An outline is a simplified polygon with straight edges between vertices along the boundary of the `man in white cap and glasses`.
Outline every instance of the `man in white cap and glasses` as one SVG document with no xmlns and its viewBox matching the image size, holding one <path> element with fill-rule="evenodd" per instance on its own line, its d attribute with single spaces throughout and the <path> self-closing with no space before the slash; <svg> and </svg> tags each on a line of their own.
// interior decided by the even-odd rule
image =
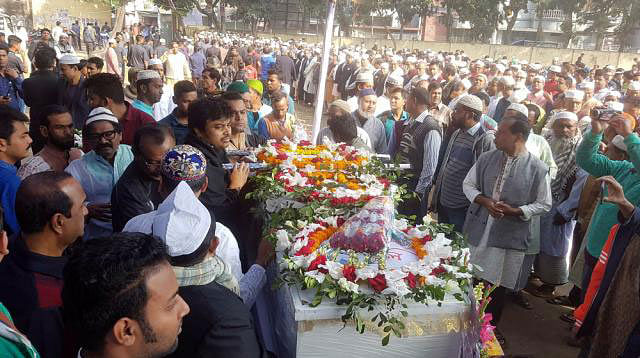
<svg viewBox="0 0 640 358">
<path fill-rule="evenodd" d="M 375 112 L 377 97 L 372 88 L 364 88 L 359 93 L 357 110 L 353 111 L 353 115 L 356 119 L 357 125 L 365 130 L 371 140 L 372 148 L 375 153 L 386 153 L 387 149 L 387 141 L 385 127 L 381 120 L 375 117 Z"/>
<path fill-rule="evenodd" d="M 155 70 L 143 70 L 138 73 L 136 82 L 137 94 L 137 98 L 130 106 L 126 118 L 121 118 L 122 130 L 122 141 L 126 144 L 132 144 L 136 130 L 146 124 L 150 123 L 155 124 L 156 122 L 153 116 L 153 105 L 161 100 L 163 92 L 163 84 L 160 75 Z"/>
<path fill-rule="evenodd" d="M 373 89 L 373 83 L 374 81 L 372 72 L 366 71 L 360 71 L 358 70 L 355 74 L 355 79 L 353 83 L 347 86 L 347 90 L 356 94 L 347 99 L 347 102 L 350 106 L 353 112 L 358 109 L 358 100 L 360 91 L 364 89 Z M 375 96 L 375 90 L 374 93 Z"/>
<path fill-rule="evenodd" d="M 85 91 L 83 86 L 84 82 L 79 66 L 80 60 L 77 56 L 71 55 L 64 55 L 59 61 L 63 79 L 59 83 L 59 103 L 68 108 L 72 116 L 75 129 L 82 129 L 89 110 Z"/>
<path fill-rule="evenodd" d="M 494 132 L 486 130 L 481 123 L 481 119 L 484 107 L 481 99 L 473 95 L 465 95 L 458 101 L 455 109 L 451 115 L 451 127 L 455 129 L 449 141 L 442 160 L 438 176 L 435 182 L 435 188 L 431 205 L 431 210 L 436 211 L 440 222 L 453 224 L 458 232 L 462 232 L 467 210 L 470 204 L 462 190 L 462 183 L 469 170 L 480 156 L 485 152 L 495 149 L 494 138 Z"/>
<path fill-rule="evenodd" d="M 551 211 L 542 216 L 540 224 L 540 253 L 535 264 L 536 272 L 544 284 L 534 291 L 534 295 L 547 298 L 553 297 L 555 286 L 567 283 L 568 279 L 569 268 L 566 256 L 569 252 L 569 248 L 572 238 L 575 225 L 575 213 L 573 209 L 577 208 L 582 186 L 588 175 L 583 171 L 579 171 L 576 162 L 576 152 L 581 136 L 578 126 L 578 118 L 575 113 L 568 111 L 562 111 L 555 114 L 552 118 L 552 131 L 545 136 L 551 148 L 554 160 L 557 166 L 557 173 L 551 181 L 551 190 L 553 202 Z"/>
<path fill-rule="evenodd" d="M 545 81 L 544 76 L 539 75 L 535 75 L 532 79 L 530 92 L 527 97 L 527 100 L 539 106 L 543 109 L 547 110 L 548 108 L 547 106 L 553 101 L 550 95 L 544 91 Z"/>
<path fill-rule="evenodd" d="M 56 52 L 56 56 L 59 60 L 63 56 L 67 54 L 74 55 L 76 55 L 75 51 L 73 47 L 69 42 L 69 38 L 67 34 L 62 32 L 59 36 L 59 41 L 58 39 L 57 43 L 54 48 Z"/>
<path fill-rule="evenodd" d="M 202 352 L 215 352 L 226 357 L 266 357 L 266 352 L 259 339 L 250 311 L 251 304 L 243 302 L 237 280 L 232 274 L 228 266 L 216 254 L 218 243 L 215 217 L 198 199 L 197 194 L 186 182 L 180 182 L 171 194 L 159 205 L 158 210 L 132 219 L 126 226 L 125 231 L 149 233 L 161 238 L 165 242 L 172 266 L 179 284 L 179 294 L 190 307 L 192 313 L 184 318 L 177 348 L 169 357 L 193 357 Z"/>
<path fill-rule="evenodd" d="M 88 222 L 85 229 L 85 239 L 106 236 L 112 234 L 111 213 L 111 192 L 115 184 L 132 161 L 134 157 L 130 146 L 121 143 L 121 126 L 117 119 L 110 110 L 103 107 L 99 107 L 92 110 L 86 120 L 83 140 L 88 142 L 93 149 L 81 158 L 70 163 L 65 171 L 71 174 L 82 186 L 87 196 Z"/>
</svg>

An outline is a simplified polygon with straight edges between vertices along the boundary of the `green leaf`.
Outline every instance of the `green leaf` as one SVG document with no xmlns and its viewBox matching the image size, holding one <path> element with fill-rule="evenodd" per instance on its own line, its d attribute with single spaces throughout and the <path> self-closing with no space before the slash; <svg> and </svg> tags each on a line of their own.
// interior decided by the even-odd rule
<svg viewBox="0 0 640 358">
<path fill-rule="evenodd" d="M 387 334 L 387 335 L 383 337 L 382 342 L 382 346 L 387 346 L 389 342 L 390 336 L 390 334 Z"/>
</svg>

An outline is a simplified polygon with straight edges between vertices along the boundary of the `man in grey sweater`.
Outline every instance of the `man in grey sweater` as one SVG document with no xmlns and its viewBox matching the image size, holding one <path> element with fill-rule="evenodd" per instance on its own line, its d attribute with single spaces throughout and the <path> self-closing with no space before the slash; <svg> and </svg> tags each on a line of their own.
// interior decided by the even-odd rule
<svg viewBox="0 0 640 358">
<path fill-rule="evenodd" d="M 507 289 L 518 290 L 523 288 L 526 282 L 521 282 L 520 273 L 526 253 L 531 241 L 530 226 L 532 216 L 541 215 L 550 210 L 552 202 L 548 171 L 548 167 L 544 163 L 527 151 L 525 144 L 530 132 L 530 124 L 526 121 L 507 116 L 501 121 L 495 136 L 496 149 L 482 154 L 465 177 L 463 184 L 463 192 L 471 203 L 468 210 L 463 230 L 468 239 L 471 255 L 470 262 L 483 270 L 474 272 L 474 277 L 498 286 L 492 294 L 493 298 L 487 310 L 493 315 L 492 324 L 497 325 L 501 316 Z"/>
</svg>

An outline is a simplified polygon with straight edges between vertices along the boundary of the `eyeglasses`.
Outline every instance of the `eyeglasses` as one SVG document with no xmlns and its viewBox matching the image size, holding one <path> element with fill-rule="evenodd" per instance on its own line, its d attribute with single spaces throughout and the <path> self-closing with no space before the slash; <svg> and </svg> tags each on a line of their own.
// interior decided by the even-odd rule
<svg viewBox="0 0 640 358">
<path fill-rule="evenodd" d="M 91 141 L 97 141 L 103 138 L 107 140 L 113 140 L 118 132 L 115 130 L 110 130 L 112 131 L 108 131 L 100 133 L 94 133 L 87 135 L 87 139 Z"/>
<path fill-rule="evenodd" d="M 143 158 L 144 163 L 147 167 L 151 169 L 152 168 L 156 168 L 161 166 L 162 165 L 162 161 L 148 161 L 148 160 Z"/>
</svg>

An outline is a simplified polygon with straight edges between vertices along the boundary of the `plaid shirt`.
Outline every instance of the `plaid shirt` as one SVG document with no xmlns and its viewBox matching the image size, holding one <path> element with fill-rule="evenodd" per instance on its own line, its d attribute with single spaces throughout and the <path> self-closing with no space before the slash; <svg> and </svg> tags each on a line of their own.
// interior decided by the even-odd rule
<svg viewBox="0 0 640 358">
<path fill-rule="evenodd" d="M 452 110 L 447 106 L 440 102 L 437 106 L 429 109 L 429 112 L 440 125 L 444 130 L 449 126 L 451 122 L 451 118 Z"/>
</svg>

